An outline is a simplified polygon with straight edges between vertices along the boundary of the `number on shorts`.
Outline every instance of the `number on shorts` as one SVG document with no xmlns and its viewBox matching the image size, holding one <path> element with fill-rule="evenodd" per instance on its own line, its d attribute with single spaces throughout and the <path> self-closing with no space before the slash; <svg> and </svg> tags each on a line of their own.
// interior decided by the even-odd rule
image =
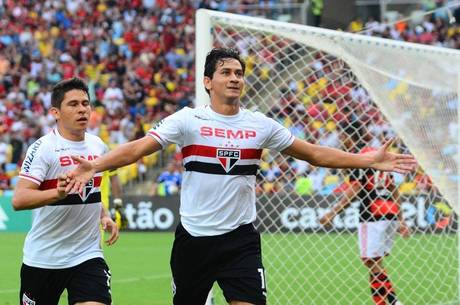
<svg viewBox="0 0 460 305">
<path fill-rule="evenodd" d="M 260 274 L 261 278 L 261 287 L 262 289 L 266 289 L 265 282 L 265 277 L 264 270 L 263 268 L 259 268 L 257 269 Z"/>
</svg>

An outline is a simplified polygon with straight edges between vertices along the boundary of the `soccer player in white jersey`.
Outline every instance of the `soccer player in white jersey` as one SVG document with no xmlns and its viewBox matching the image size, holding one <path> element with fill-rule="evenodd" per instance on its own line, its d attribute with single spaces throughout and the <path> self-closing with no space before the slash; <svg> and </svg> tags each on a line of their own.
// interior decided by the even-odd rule
<svg viewBox="0 0 460 305">
<path fill-rule="evenodd" d="M 256 220 L 255 195 L 255 183 L 262 150 L 267 147 L 309 162 L 313 165 L 340 168 L 373 168 L 386 171 L 406 172 L 412 170 L 415 162 L 412 156 L 394 154 L 387 152 L 388 142 L 377 152 L 364 155 L 353 154 L 330 148 L 311 144 L 296 138 L 285 128 L 273 120 L 260 113 L 255 113 L 240 107 L 240 98 L 244 85 L 245 65 L 236 50 L 216 48 L 207 55 L 205 66 L 204 85 L 210 96 L 211 105 L 193 109 L 185 108 L 166 118 L 151 129 L 145 137 L 120 146 L 97 160 L 89 161 L 74 157 L 80 163 L 77 169 L 68 174 L 72 179 L 67 186 L 68 190 L 80 189 L 95 173 L 133 163 L 143 156 L 156 152 L 171 143 L 178 144 L 182 150 L 184 168 L 180 210 L 181 220 L 177 228 L 170 261 L 173 279 L 173 304 L 178 305 L 201 305 L 205 303 L 206 297 L 214 282 L 218 282 L 226 299 L 231 305 L 266 304 L 266 288 L 261 253 L 260 236 L 252 224 Z"/>
<path fill-rule="evenodd" d="M 67 178 L 64 174 L 76 166 L 76 162 L 72 160 L 71 155 L 77 155 L 88 160 L 94 160 L 106 152 L 107 148 L 101 139 L 85 132 L 90 116 L 90 104 L 87 85 L 76 77 L 59 83 L 52 89 L 52 107 L 50 111 L 56 120 L 57 126 L 53 131 L 39 139 L 29 147 L 19 175 L 19 179 L 13 198 L 13 206 L 15 210 L 33 209 L 33 218 L 32 227 L 25 240 L 23 262 L 20 274 L 21 279 L 20 298 L 19 305 L 57 305 L 63 290 L 67 289 L 69 305 L 111 305 L 110 278 L 110 271 L 104 260 L 101 245 L 100 225 L 111 234 L 106 243 L 112 245 L 118 239 L 118 228 L 102 207 L 100 190 L 101 172 L 93 176 L 78 193 L 66 191 Z"/>
</svg>

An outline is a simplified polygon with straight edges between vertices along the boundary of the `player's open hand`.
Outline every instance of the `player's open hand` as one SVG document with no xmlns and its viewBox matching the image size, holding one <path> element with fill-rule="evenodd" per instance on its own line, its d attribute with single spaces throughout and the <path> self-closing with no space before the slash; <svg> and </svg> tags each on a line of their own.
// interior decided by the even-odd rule
<svg viewBox="0 0 460 305">
<path fill-rule="evenodd" d="M 393 138 L 385 143 L 382 147 L 376 151 L 365 153 L 370 154 L 374 161 L 371 166 L 372 168 L 383 171 L 391 171 L 403 174 L 406 174 L 414 171 L 417 167 L 417 163 L 415 159 L 412 155 L 404 154 L 397 154 L 387 151 L 393 142 Z"/>
<path fill-rule="evenodd" d="M 106 240 L 105 239 L 105 243 L 109 246 L 113 244 L 118 240 L 119 236 L 119 229 L 115 222 L 108 216 L 103 216 L 101 219 L 101 223 L 103 230 L 109 233 L 110 233 L 110 237 Z"/>
<path fill-rule="evenodd" d="M 67 193 L 71 193 L 82 192 L 84 187 L 87 183 L 95 174 L 95 170 L 90 162 L 82 158 L 76 156 L 72 156 L 73 160 L 78 163 L 78 166 L 73 170 L 68 173 L 68 177 L 70 178 L 70 182 L 67 184 L 66 189 Z"/>
<path fill-rule="evenodd" d="M 406 223 L 403 221 L 402 220 L 399 224 L 399 230 L 398 228 L 400 235 L 404 238 L 408 238 L 410 235 L 410 230 Z"/>
</svg>

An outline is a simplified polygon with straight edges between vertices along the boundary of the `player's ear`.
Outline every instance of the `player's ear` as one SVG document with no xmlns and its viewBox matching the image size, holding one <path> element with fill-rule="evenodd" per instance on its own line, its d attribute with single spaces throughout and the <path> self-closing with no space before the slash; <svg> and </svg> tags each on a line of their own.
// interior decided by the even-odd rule
<svg viewBox="0 0 460 305">
<path fill-rule="evenodd" d="M 49 113 L 54 117 L 56 121 L 60 118 L 60 111 L 59 109 L 55 107 L 51 107 L 49 110 Z"/>
<path fill-rule="evenodd" d="M 205 76 L 203 80 L 203 83 L 205 87 L 207 90 L 211 90 L 212 86 L 211 83 L 212 79 L 210 78 L 211 77 Z"/>
</svg>

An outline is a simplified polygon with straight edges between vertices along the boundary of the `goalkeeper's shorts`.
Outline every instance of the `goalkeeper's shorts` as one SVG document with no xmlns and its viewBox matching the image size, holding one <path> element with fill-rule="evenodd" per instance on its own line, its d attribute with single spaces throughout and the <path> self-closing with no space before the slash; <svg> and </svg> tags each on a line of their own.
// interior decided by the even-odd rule
<svg viewBox="0 0 460 305">
<path fill-rule="evenodd" d="M 260 235 L 251 224 L 243 225 L 236 229 L 223 235 L 204 237 L 192 237 L 180 223 L 176 230 L 174 243 L 171 258 L 171 267 L 173 275 L 173 305 L 200 305 L 205 304 L 208 294 L 216 280 L 222 289 L 227 302 L 234 300 L 260 305 L 266 305 L 266 289 L 264 271 L 262 264 Z"/>
</svg>

